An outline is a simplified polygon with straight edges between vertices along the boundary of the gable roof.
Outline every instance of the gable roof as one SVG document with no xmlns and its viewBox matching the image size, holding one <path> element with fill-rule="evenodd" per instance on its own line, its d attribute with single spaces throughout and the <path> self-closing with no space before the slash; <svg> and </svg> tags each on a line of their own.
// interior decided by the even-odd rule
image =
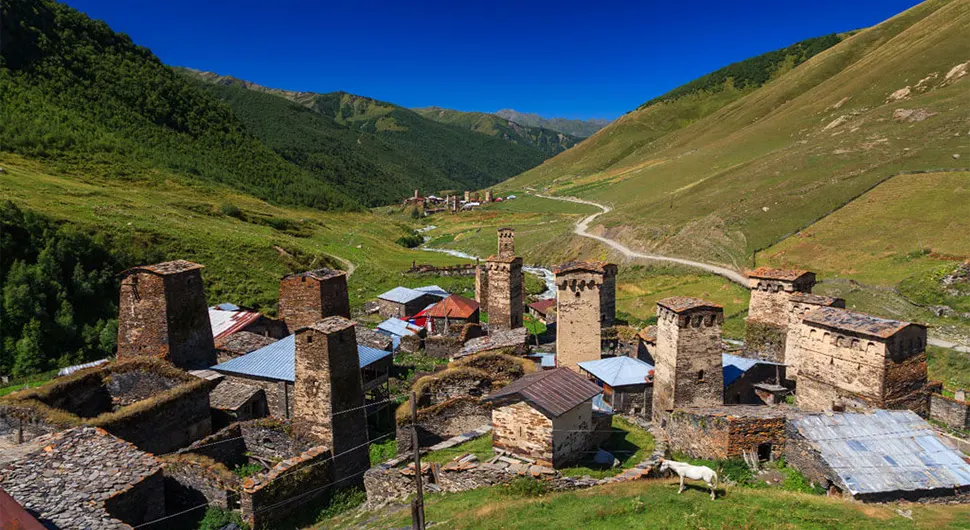
<svg viewBox="0 0 970 530">
<path fill-rule="evenodd" d="M 545 314 L 547 310 L 551 308 L 555 308 L 557 305 L 557 300 L 554 298 L 550 298 L 537 301 L 528 305 L 528 307 L 538 312 Z"/>
<path fill-rule="evenodd" d="M 403 320 L 393 317 L 392 317 L 380 323 L 377 327 L 378 330 L 398 336 L 404 336 L 415 335 L 420 331 L 420 327 Z"/>
<path fill-rule="evenodd" d="M 484 398 L 487 401 L 493 401 L 501 398 L 518 397 L 528 402 L 551 416 L 558 417 L 579 405 L 591 399 L 603 391 L 598 386 L 568 368 L 556 368 L 556 369 L 528 374 Z"/>
<path fill-rule="evenodd" d="M 792 294 L 789 299 L 789 300 L 802 303 L 821 306 L 825 306 L 840 307 L 844 308 L 845 304 L 845 300 L 842 298 L 825 296 L 816 294 L 798 292 Z"/>
<path fill-rule="evenodd" d="M 923 327 L 923 325 L 913 323 L 881 318 L 866 314 L 835 307 L 821 307 L 806 313 L 803 317 L 803 322 L 819 325 L 839 330 L 848 331 L 883 339 L 888 338 L 905 328 L 913 325 Z"/>
<path fill-rule="evenodd" d="M 650 343 L 657 343 L 657 325 L 649 325 L 638 332 L 637 336 L 644 341 Z"/>
<path fill-rule="evenodd" d="M 479 303 L 465 297 L 458 295 L 451 295 L 436 304 L 424 314 L 428 317 L 443 318 L 447 317 L 452 318 L 466 319 L 472 316 L 475 312 L 479 310 Z"/>
<path fill-rule="evenodd" d="M 435 296 L 439 298 L 447 297 L 450 294 L 439 287 L 433 285 L 418 288 L 396 287 L 378 296 L 379 299 L 397 303 L 407 303 L 428 295 Z"/>
<path fill-rule="evenodd" d="M 443 298 L 447 297 L 451 294 L 442 288 L 436 285 L 431 285 L 427 286 L 413 288 L 413 290 L 422 292 L 427 294 L 431 294 L 438 297 Z"/>
<path fill-rule="evenodd" d="M 244 375 L 292 382 L 295 381 L 295 335 L 290 335 L 265 347 L 239 357 L 234 358 L 210 368 L 221 373 Z M 357 344 L 357 350 L 360 368 L 364 367 L 392 354 L 388 351 L 377 349 Z"/>
<path fill-rule="evenodd" d="M 578 366 L 604 383 L 614 387 L 644 384 L 651 380 L 654 366 L 639 359 L 623 356 L 613 357 L 590 361 L 580 362 Z"/>
<path fill-rule="evenodd" d="M 136 266 L 121 272 L 120 276 L 124 277 L 136 271 L 141 271 L 150 272 L 162 276 L 184 272 L 204 268 L 203 265 L 179 259 L 172 261 L 149 265 Z"/>
<path fill-rule="evenodd" d="M 940 441 L 927 422 L 909 410 L 878 410 L 871 414 L 850 413 L 814 414 L 795 417 L 790 422 L 800 435 L 818 448 L 821 457 L 838 476 L 852 495 L 962 487 L 970 485 L 970 467 L 957 452 Z"/>
<path fill-rule="evenodd" d="M 214 340 L 218 340 L 241 330 L 261 317 L 259 312 L 242 309 L 232 304 L 221 304 L 208 308 L 208 313 L 213 336 Z"/>
</svg>

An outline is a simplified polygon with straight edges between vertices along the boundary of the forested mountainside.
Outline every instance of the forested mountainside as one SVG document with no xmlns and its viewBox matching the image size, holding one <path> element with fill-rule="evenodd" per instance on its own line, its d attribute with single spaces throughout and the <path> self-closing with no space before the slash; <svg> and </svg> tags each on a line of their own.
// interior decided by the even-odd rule
<svg viewBox="0 0 970 530">
<path fill-rule="evenodd" d="M 413 110 L 425 117 L 439 122 L 457 126 L 491 136 L 501 138 L 517 144 L 535 147 L 551 157 L 573 146 L 582 139 L 543 127 L 524 126 L 494 114 L 478 112 L 467 112 L 435 107 L 426 107 Z"/>
</svg>

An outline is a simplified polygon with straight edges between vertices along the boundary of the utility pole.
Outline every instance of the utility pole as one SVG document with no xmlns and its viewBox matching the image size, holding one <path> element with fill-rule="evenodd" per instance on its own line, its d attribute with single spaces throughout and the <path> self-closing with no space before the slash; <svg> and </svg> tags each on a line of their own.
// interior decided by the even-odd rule
<svg viewBox="0 0 970 530">
<path fill-rule="evenodd" d="M 416 498 L 412 503 L 412 530 L 425 530 L 424 504 L 423 501 L 423 480 L 420 457 L 419 437 L 416 425 L 417 407 L 417 398 L 416 393 L 412 391 L 410 395 L 412 439 L 412 449 L 414 457 L 415 473 L 415 479 L 417 494 Z"/>
</svg>

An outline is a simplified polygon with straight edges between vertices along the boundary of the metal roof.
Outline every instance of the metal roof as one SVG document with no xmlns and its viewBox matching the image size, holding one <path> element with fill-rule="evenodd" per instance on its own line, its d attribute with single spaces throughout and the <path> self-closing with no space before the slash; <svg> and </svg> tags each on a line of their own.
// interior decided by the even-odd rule
<svg viewBox="0 0 970 530">
<path fill-rule="evenodd" d="M 451 293 L 447 291 L 436 285 L 431 285 L 427 286 L 413 288 L 413 290 L 418 291 L 436 296 L 442 298 L 448 297 Z"/>
<path fill-rule="evenodd" d="M 770 361 L 746 358 L 728 354 L 722 354 L 723 378 L 723 383 L 725 387 L 736 381 L 746 372 L 757 364 L 763 364 L 781 366 L 785 366 L 784 364 Z"/>
<path fill-rule="evenodd" d="M 293 382 L 295 378 L 295 335 L 290 335 L 274 343 L 245 355 L 230 360 L 211 367 L 211 369 L 222 373 L 238 374 Z M 359 366 L 362 368 L 392 354 L 388 351 L 377 349 L 357 344 L 357 350 L 359 361 Z"/>
<path fill-rule="evenodd" d="M 377 329 L 398 337 L 414 335 L 420 331 L 420 327 L 403 320 L 393 317 L 391 317 L 378 325 Z"/>
<path fill-rule="evenodd" d="M 59 369 L 57 377 L 69 375 L 77 371 L 98 366 L 104 363 L 108 362 L 108 359 L 101 359 L 94 361 L 90 362 Z"/>
<path fill-rule="evenodd" d="M 590 400 L 603 391 L 598 386 L 568 368 L 556 368 L 556 369 L 538 372 L 526 375 L 484 398 L 487 401 L 514 396 L 518 396 L 551 415 L 558 417 L 586 401 Z"/>
<path fill-rule="evenodd" d="M 581 362 L 577 365 L 604 383 L 614 387 L 620 386 L 646 384 L 651 378 L 654 366 L 633 357 L 619 356 L 591 361 Z"/>
<path fill-rule="evenodd" d="M 799 434 L 818 447 L 821 457 L 843 482 L 851 495 L 961 487 L 970 485 L 970 466 L 961 457 L 959 453 L 945 444 L 936 436 L 928 423 L 910 410 L 877 410 L 873 414 L 845 413 L 803 415 L 793 418 L 792 424 Z"/>
<path fill-rule="evenodd" d="M 479 303 L 468 298 L 457 295 L 451 295 L 432 306 L 426 313 L 426 317 L 443 318 L 447 317 L 451 318 L 468 319 L 479 310 Z"/>
<path fill-rule="evenodd" d="M 881 318 L 866 314 L 835 307 L 821 307 L 806 313 L 803 317 L 803 322 L 820 325 L 834 329 L 853 332 L 882 339 L 886 339 L 907 327 L 913 325 L 926 327 L 920 324 Z"/>
<path fill-rule="evenodd" d="M 208 313 L 213 336 L 216 341 L 244 328 L 261 317 L 259 312 L 244 310 L 232 304 L 221 304 L 209 308 Z"/>
<path fill-rule="evenodd" d="M 379 299 L 397 303 L 407 303 L 426 295 L 432 295 L 441 298 L 447 297 L 450 294 L 437 286 L 432 285 L 418 288 L 396 287 L 378 296 Z"/>
</svg>

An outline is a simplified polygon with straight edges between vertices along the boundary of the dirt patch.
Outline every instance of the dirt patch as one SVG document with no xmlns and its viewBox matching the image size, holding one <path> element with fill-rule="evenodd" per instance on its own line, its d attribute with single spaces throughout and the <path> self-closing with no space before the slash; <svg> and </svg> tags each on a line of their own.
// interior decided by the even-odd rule
<svg viewBox="0 0 970 530">
<path fill-rule="evenodd" d="M 949 70 L 944 79 L 943 83 L 944 85 L 955 81 L 967 75 L 968 71 L 970 71 L 970 61 L 956 65 Z"/>
<path fill-rule="evenodd" d="M 899 122 L 906 122 L 910 123 L 922 121 L 937 114 L 936 112 L 931 112 L 925 109 L 905 109 L 901 108 L 894 111 L 892 117 L 893 120 Z"/>
<path fill-rule="evenodd" d="M 837 118 L 828 124 L 822 130 L 825 131 L 832 129 L 841 125 L 848 121 L 849 117 L 848 115 L 842 115 Z"/>
<path fill-rule="evenodd" d="M 912 89 L 908 86 L 900 89 L 893 92 L 888 96 L 886 101 L 889 102 L 898 101 L 909 97 Z"/>
</svg>

